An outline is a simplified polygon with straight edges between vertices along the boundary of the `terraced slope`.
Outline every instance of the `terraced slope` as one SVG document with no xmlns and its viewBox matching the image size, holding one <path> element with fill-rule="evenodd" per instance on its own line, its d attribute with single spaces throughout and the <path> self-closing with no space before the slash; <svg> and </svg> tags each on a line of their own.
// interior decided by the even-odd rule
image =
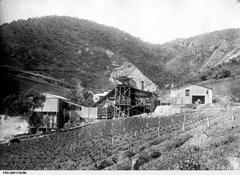
<svg viewBox="0 0 240 175">
<path fill-rule="evenodd" d="M 138 169 L 158 170 L 167 169 L 232 169 L 237 167 L 232 166 L 231 161 L 239 161 L 240 155 L 239 149 L 240 113 L 240 106 L 232 106 L 232 109 L 225 110 L 223 106 L 217 105 L 210 107 L 205 107 L 169 117 L 158 118 L 148 117 L 144 118 L 134 117 L 127 119 L 122 119 L 101 121 L 85 127 L 64 132 L 51 134 L 41 138 L 23 141 L 19 144 L 7 146 L 6 144 L 0 145 L 0 169 L 99 169 L 97 170 L 106 169 L 131 169 L 132 161 L 137 159 L 140 163 L 133 168 Z M 235 116 L 235 121 L 232 116 L 233 111 Z"/>
<path fill-rule="evenodd" d="M 216 96 L 228 96 L 240 98 L 240 78 L 230 78 L 226 79 L 216 80 L 205 81 L 207 82 L 202 82 L 203 85 L 208 87 L 213 88 L 215 97 Z"/>
</svg>

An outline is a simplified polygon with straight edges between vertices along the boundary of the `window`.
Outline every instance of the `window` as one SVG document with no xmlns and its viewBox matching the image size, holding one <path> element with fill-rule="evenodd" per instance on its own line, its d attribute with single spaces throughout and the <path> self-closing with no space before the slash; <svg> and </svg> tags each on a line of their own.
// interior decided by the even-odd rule
<svg viewBox="0 0 240 175">
<path fill-rule="evenodd" d="M 190 92 L 191 91 L 187 89 L 185 92 L 185 95 L 188 96 L 189 96 Z"/>
<path fill-rule="evenodd" d="M 209 93 L 209 91 L 207 89 L 206 92 L 207 96 Z"/>
</svg>

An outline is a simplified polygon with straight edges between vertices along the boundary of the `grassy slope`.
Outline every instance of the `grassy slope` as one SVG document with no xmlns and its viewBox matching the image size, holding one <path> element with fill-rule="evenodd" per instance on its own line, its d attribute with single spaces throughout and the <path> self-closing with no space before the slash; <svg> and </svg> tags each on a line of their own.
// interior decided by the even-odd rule
<svg viewBox="0 0 240 175">
<path fill-rule="evenodd" d="M 232 113 L 229 109 L 225 110 L 223 106 L 219 104 L 211 107 L 204 107 L 191 112 L 185 112 L 184 115 L 176 115 L 172 117 L 161 118 L 161 137 L 158 137 L 158 124 L 159 118 L 131 118 L 127 120 L 111 120 L 99 122 L 87 127 L 57 134 L 53 134 L 47 137 L 27 141 L 23 141 L 18 145 L 12 145 L 8 147 L 0 144 L 1 164 L 1 169 L 99 169 L 115 169 L 122 170 L 131 168 L 131 160 L 136 157 L 141 157 L 141 162 L 140 169 L 153 169 L 157 170 L 168 169 L 233 169 L 240 156 L 239 147 L 240 115 L 240 106 L 236 106 L 232 107 L 232 111 L 234 111 L 236 116 L 236 120 L 232 120 Z M 184 132 L 182 129 L 183 116 L 185 116 L 186 122 Z M 210 127 L 207 127 L 206 117 L 210 116 Z M 14 156 L 12 161 L 10 155 Z M 135 138 L 135 131 L 138 132 Z M 113 138 L 111 134 L 112 129 Z"/>
</svg>

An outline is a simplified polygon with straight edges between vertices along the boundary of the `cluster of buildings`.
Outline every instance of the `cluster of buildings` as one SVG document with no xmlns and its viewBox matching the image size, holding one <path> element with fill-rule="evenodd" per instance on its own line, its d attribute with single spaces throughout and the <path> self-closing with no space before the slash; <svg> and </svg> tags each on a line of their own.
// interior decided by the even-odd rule
<svg viewBox="0 0 240 175">
<path fill-rule="evenodd" d="M 42 107 L 35 109 L 35 113 L 39 114 L 42 118 L 42 123 L 39 128 L 44 130 L 51 129 L 60 129 L 69 126 L 69 127 L 76 126 L 85 121 L 91 121 L 99 119 L 111 119 L 116 118 L 129 117 L 140 114 L 145 113 L 152 113 L 159 104 L 160 106 L 160 100 L 156 93 L 152 92 L 144 91 L 144 82 L 142 82 L 142 88 L 138 89 L 135 82 L 130 78 L 123 76 L 117 79 L 119 83 L 110 91 L 98 94 L 93 95 L 93 99 L 95 103 L 92 107 L 88 107 L 77 104 L 72 102 L 68 99 L 63 97 L 51 94 L 45 93 L 46 99 Z M 190 84 L 177 88 L 171 89 L 170 94 L 170 105 L 181 105 L 198 103 L 199 104 L 207 104 L 212 103 L 213 90 L 210 88 L 195 84 Z"/>
</svg>

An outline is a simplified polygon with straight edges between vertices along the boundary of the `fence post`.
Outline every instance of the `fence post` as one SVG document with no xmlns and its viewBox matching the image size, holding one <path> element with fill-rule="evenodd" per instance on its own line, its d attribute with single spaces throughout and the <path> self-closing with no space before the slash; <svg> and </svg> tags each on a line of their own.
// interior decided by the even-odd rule
<svg viewBox="0 0 240 175">
<path fill-rule="evenodd" d="M 114 147 L 114 137 L 112 137 L 112 144 Z"/>
<path fill-rule="evenodd" d="M 11 162 L 13 166 L 14 164 L 13 155 L 11 155 Z"/>
<path fill-rule="evenodd" d="M 137 138 L 137 131 L 135 131 L 135 138 Z"/>
<path fill-rule="evenodd" d="M 183 122 L 183 131 L 185 131 L 185 122 Z"/>
<path fill-rule="evenodd" d="M 210 120 L 208 116 L 207 119 L 207 126 L 210 127 Z"/>
<path fill-rule="evenodd" d="M 235 116 L 233 111 L 232 114 L 232 119 L 235 120 Z"/>
<path fill-rule="evenodd" d="M 111 134 L 113 134 L 113 131 L 114 127 L 113 122 L 111 122 L 111 126 L 112 126 L 111 130 Z"/>
<path fill-rule="evenodd" d="M 158 137 L 160 137 L 160 125 L 158 128 Z"/>
</svg>

